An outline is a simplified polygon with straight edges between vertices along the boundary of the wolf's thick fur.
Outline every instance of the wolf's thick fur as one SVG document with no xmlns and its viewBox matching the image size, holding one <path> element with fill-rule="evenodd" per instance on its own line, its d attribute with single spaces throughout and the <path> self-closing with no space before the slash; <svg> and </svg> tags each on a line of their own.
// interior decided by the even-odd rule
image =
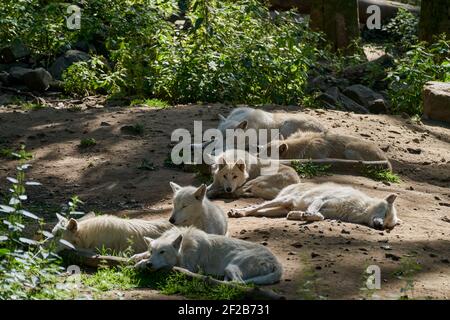
<svg viewBox="0 0 450 320">
<path fill-rule="evenodd" d="M 264 146 L 260 147 L 260 155 L 266 155 L 271 158 L 272 153 L 278 151 L 280 159 L 321 159 L 330 158 L 369 161 L 375 161 L 384 160 L 388 162 L 390 170 L 391 166 L 384 152 L 377 146 L 373 143 L 356 137 L 328 132 L 324 133 L 310 132 L 300 132 L 292 135 L 284 140 L 274 140 Z"/>
<path fill-rule="evenodd" d="M 144 239 L 145 236 L 155 238 L 159 237 L 163 233 L 174 226 L 165 220 L 158 220 L 150 221 L 138 219 L 124 219 L 109 215 L 94 216 L 90 218 L 77 220 L 73 218 L 69 219 L 57 214 L 59 221 L 52 231 L 56 239 L 62 239 L 68 241 L 78 249 L 87 249 L 92 250 L 104 248 L 110 249 L 118 252 L 123 251 L 130 247 L 135 252 L 141 252 L 146 251 L 148 247 Z M 61 244 L 58 250 L 64 249 Z"/>
<path fill-rule="evenodd" d="M 396 194 L 391 194 L 385 199 L 379 199 L 373 198 L 351 187 L 330 183 L 315 185 L 301 183 L 285 187 L 275 199 L 256 206 L 230 212 L 230 216 L 238 217 L 247 216 L 287 216 L 289 220 L 320 221 L 326 219 L 334 219 L 354 223 L 366 225 L 373 228 L 380 229 L 392 229 L 401 222 L 397 217 L 397 213 L 394 204 L 396 198 Z"/>
<path fill-rule="evenodd" d="M 219 115 L 221 121 L 220 122 L 218 128 L 224 135 L 227 129 L 243 129 L 241 130 L 254 129 L 258 130 L 261 129 L 279 129 L 280 132 L 285 138 L 298 131 L 324 132 L 327 129 L 317 120 L 310 116 L 302 114 L 295 114 L 279 112 L 270 113 L 262 110 L 245 107 L 234 109 L 227 117 Z"/>
<path fill-rule="evenodd" d="M 276 172 L 268 174 L 263 174 L 263 170 L 270 168 L 246 151 L 230 149 L 216 157 L 213 167 L 213 183 L 208 188 L 208 196 L 213 197 L 225 194 L 237 197 L 241 196 L 246 197 L 259 197 L 265 199 L 272 199 L 285 187 L 292 184 L 299 183 L 300 179 L 294 169 L 285 165 L 279 164 Z"/>
<path fill-rule="evenodd" d="M 186 187 L 182 187 L 170 181 L 170 184 L 174 193 L 173 202 L 173 210 L 169 221 L 176 226 L 194 226 L 210 234 L 225 235 L 227 232 L 228 218 L 221 208 L 210 201 L 206 196 L 206 185 L 203 185 L 198 188 L 190 186 Z"/>
<path fill-rule="evenodd" d="M 224 276 L 226 281 L 234 281 L 264 285 L 279 282 L 282 275 L 282 266 L 274 255 L 265 247 L 259 244 L 218 235 L 211 235 L 192 227 L 182 227 L 169 230 L 156 240 L 145 238 L 149 245 L 150 258 L 139 261 L 136 268 L 144 268 L 148 267 L 152 269 L 170 268 L 174 266 L 182 267 L 194 272 L 200 272 L 219 277 Z"/>
</svg>

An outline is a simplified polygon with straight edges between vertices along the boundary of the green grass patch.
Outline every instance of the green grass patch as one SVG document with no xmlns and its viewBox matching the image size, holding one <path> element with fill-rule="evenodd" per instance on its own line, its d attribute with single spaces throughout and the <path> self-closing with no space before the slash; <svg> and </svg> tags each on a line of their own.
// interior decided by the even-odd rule
<svg viewBox="0 0 450 320">
<path fill-rule="evenodd" d="M 156 167 L 153 162 L 150 162 L 146 159 L 142 159 L 141 165 L 137 168 L 139 169 L 149 171 L 155 171 L 156 169 Z"/>
<path fill-rule="evenodd" d="M 153 99 L 155 98 L 151 99 L 135 99 L 131 101 L 131 106 L 135 106 L 142 105 L 152 108 L 155 108 L 164 109 L 171 106 L 170 105 L 170 104 L 165 101 L 158 99 Z"/>
<path fill-rule="evenodd" d="M 385 169 L 367 168 L 363 170 L 363 175 L 371 179 L 378 181 L 395 183 L 399 183 L 400 182 L 400 178 L 395 174 L 389 170 Z"/>
<path fill-rule="evenodd" d="M 310 162 L 305 163 L 301 163 L 298 161 L 293 161 L 292 160 L 291 165 L 301 178 L 311 178 L 316 176 L 320 176 L 329 175 L 329 170 L 330 172 L 331 165 L 317 164 Z"/>
<path fill-rule="evenodd" d="M 140 123 L 135 123 L 137 124 L 129 125 L 128 125 L 121 127 L 121 131 L 126 134 L 134 135 L 138 135 L 142 136 L 144 133 L 145 129 L 144 125 Z"/>
<path fill-rule="evenodd" d="M 304 268 L 299 278 L 298 284 L 297 294 L 298 298 L 302 300 L 323 300 L 327 298 L 318 293 L 318 283 L 320 279 L 312 264 L 309 262 L 309 258 L 304 254 L 302 254 L 304 263 Z"/>
<path fill-rule="evenodd" d="M 129 266 L 120 266 L 109 268 L 99 268 L 96 273 L 89 275 L 86 274 L 82 275 L 82 283 L 86 286 L 102 292 L 113 290 L 129 290 L 135 288 L 143 288 L 141 287 L 151 288 L 159 291 L 163 294 L 170 295 L 178 294 L 191 299 L 201 299 L 220 300 L 241 299 L 245 296 L 244 285 L 233 287 L 225 285 L 212 286 L 199 279 L 189 279 L 186 275 L 168 270 L 164 270 L 153 272 L 140 272 Z"/>
<path fill-rule="evenodd" d="M 401 300 L 408 300 L 414 297 L 414 292 L 415 282 L 414 278 L 416 274 L 422 270 L 422 266 L 414 259 L 410 258 L 405 258 L 403 257 L 400 261 L 400 265 L 393 273 L 394 276 L 399 279 L 405 281 L 405 285 L 400 289 L 401 295 L 399 298 Z"/>
<path fill-rule="evenodd" d="M 21 105 L 21 108 L 24 110 L 30 111 L 34 111 L 42 109 L 46 107 L 45 105 L 36 103 L 26 102 Z"/>
<path fill-rule="evenodd" d="M 85 138 L 80 141 L 79 147 L 85 149 L 83 148 L 88 148 L 96 145 L 97 143 L 97 141 L 93 138 Z"/>
</svg>

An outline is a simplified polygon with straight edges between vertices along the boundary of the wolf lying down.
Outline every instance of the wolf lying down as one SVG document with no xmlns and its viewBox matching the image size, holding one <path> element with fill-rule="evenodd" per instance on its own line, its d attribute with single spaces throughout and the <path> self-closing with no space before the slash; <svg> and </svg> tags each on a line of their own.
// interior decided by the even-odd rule
<svg viewBox="0 0 450 320">
<path fill-rule="evenodd" d="M 234 209 L 229 212 L 229 217 L 260 216 L 268 216 L 272 217 L 285 216 L 290 220 L 313 221 L 320 221 L 326 219 L 334 219 L 354 223 L 366 225 L 373 228 L 380 229 L 392 229 L 401 222 L 398 218 L 394 202 L 397 196 L 394 194 L 389 195 L 386 199 L 379 199 L 373 198 L 351 187 L 338 185 L 333 183 L 327 183 L 319 185 L 314 185 L 306 183 L 300 183 L 286 187 L 280 192 L 276 198 L 258 205 L 238 210 Z"/>
<path fill-rule="evenodd" d="M 282 274 L 282 266 L 275 256 L 264 246 L 243 240 L 230 238 L 225 236 L 208 234 L 194 227 L 182 227 L 169 230 L 156 240 L 145 238 L 149 246 L 149 258 L 141 260 L 136 264 L 136 268 L 141 269 L 149 268 L 154 270 L 176 266 L 185 268 L 192 272 L 202 272 L 206 274 L 224 278 L 225 281 L 233 281 L 263 285 L 272 284 L 280 281 Z"/>
<path fill-rule="evenodd" d="M 208 197 L 213 198 L 218 196 L 225 195 L 236 197 L 259 197 L 267 200 L 272 199 L 286 186 L 300 182 L 298 175 L 293 168 L 280 164 L 277 171 L 270 174 L 262 175 L 263 170 L 267 170 L 269 166 L 265 166 L 260 160 L 246 151 L 240 150 L 230 149 L 214 158 L 215 163 L 213 166 L 213 183 L 209 185 L 207 193 Z"/>
<path fill-rule="evenodd" d="M 324 133 L 310 132 L 298 132 L 285 139 L 281 136 L 279 140 L 274 140 L 266 145 L 259 147 L 259 154 L 271 157 L 273 153 L 278 152 L 279 159 L 321 159 L 330 158 L 354 160 L 369 161 L 386 161 L 391 171 L 392 169 L 391 164 L 383 151 L 373 143 L 360 138 L 347 135 L 337 134 L 328 132 Z"/>
<path fill-rule="evenodd" d="M 117 252 L 123 251 L 131 247 L 134 252 L 142 252 L 147 250 L 147 245 L 144 240 L 145 236 L 156 238 L 174 226 L 169 221 L 163 220 L 156 220 L 150 221 L 138 219 L 125 219 L 109 215 L 96 216 L 92 213 L 85 216 L 80 219 L 76 220 L 72 218 L 68 219 L 58 214 L 57 215 L 58 221 L 57 225 L 53 228 L 52 233 L 56 239 L 62 239 L 69 242 L 78 249 L 94 250 L 102 248 L 107 248 Z M 65 248 L 63 244 L 58 243 L 56 251 L 60 251 Z"/>
</svg>

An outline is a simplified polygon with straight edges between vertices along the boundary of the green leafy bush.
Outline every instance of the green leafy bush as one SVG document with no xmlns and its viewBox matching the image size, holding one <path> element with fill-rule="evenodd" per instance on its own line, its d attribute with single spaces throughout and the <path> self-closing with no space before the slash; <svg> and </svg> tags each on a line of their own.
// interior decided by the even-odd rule
<svg viewBox="0 0 450 320">
<path fill-rule="evenodd" d="M 412 47 L 405 55 L 397 61 L 396 66 L 388 75 L 388 80 L 390 84 L 388 93 L 392 104 L 392 112 L 397 113 L 405 112 L 410 115 L 421 115 L 423 111 L 422 102 L 422 90 L 425 83 L 429 81 L 446 81 L 450 76 L 450 58 L 448 53 L 450 52 L 450 42 L 443 34 L 436 42 L 429 46 L 424 43 L 420 43 Z"/>
<path fill-rule="evenodd" d="M 411 47 L 418 42 L 418 38 L 419 18 L 407 10 L 402 8 L 400 8 L 395 18 L 394 18 L 387 24 L 383 27 L 383 31 L 387 32 L 390 37 L 391 42 L 389 46 L 388 45 L 388 50 L 395 53 L 399 52 L 403 52 Z"/>
<path fill-rule="evenodd" d="M 112 73 L 103 57 L 99 56 L 93 56 L 91 60 L 78 62 L 70 66 L 63 74 L 64 88 L 66 92 L 82 96 L 93 94 L 97 92 L 109 93 L 113 94 L 120 91 L 120 87 L 124 80 L 123 70 L 119 69 Z"/>
</svg>

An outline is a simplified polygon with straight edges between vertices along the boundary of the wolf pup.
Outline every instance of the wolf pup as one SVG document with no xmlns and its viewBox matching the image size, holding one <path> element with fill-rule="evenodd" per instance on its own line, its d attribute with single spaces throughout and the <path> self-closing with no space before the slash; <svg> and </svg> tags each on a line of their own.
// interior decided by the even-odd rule
<svg viewBox="0 0 450 320">
<path fill-rule="evenodd" d="M 78 249 L 94 250 L 104 248 L 119 252 L 131 248 L 135 252 L 141 252 L 146 251 L 147 246 L 144 240 L 144 236 L 155 238 L 159 237 L 162 233 L 172 228 L 172 224 L 165 220 L 160 220 L 150 221 L 138 219 L 125 219 L 109 215 L 96 216 L 91 214 L 78 220 L 71 218 L 69 219 L 57 214 L 58 221 L 57 225 L 53 228 L 52 232 L 56 240 L 62 239 L 69 242 Z M 57 251 L 64 249 L 63 244 L 58 244 Z"/>
<path fill-rule="evenodd" d="M 207 186 L 204 184 L 197 188 L 190 186 L 186 187 L 182 187 L 170 181 L 170 185 L 174 193 L 173 202 L 173 210 L 169 222 L 177 226 L 194 226 L 210 234 L 225 235 L 227 232 L 228 218 L 221 208 L 207 199 L 206 194 Z"/>
<path fill-rule="evenodd" d="M 319 221 L 326 219 L 333 219 L 365 225 L 377 229 L 392 229 L 401 222 L 398 218 L 394 202 L 397 196 L 392 194 L 383 199 L 372 198 L 360 191 L 348 186 L 343 186 L 332 183 L 327 183 L 316 186 L 300 183 L 286 187 L 275 199 L 258 205 L 239 210 L 233 210 L 229 212 L 229 217 L 258 216 L 287 216 L 288 220 Z"/>
<path fill-rule="evenodd" d="M 221 154 L 215 158 L 215 163 L 213 166 L 213 183 L 209 185 L 207 193 L 209 197 L 214 197 L 226 195 L 236 197 L 259 197 L 265 199 L 272 199 L 285 187 L 292 184 L 299 183 L 300 179 L 293 168 L 278 163 L 278 168 L 275 172 L 271 172 L 264 174 L 263 170 L 269 167 L 246 151 L 230 149 Z"/>
<path fill-rule="evenodd" d="M 299 132 L 292 135 L 286 139 L 274 140 L 264 146 L 259 146 L 259 154 L 271 157 L 273 152 L 278 152 L 279 159 L 321 159 L 330 158 L 354 160 L 369 161 L 386 161 L 391 171 L 391 165 L 384 152 L 377 146 L 373 143 L 359 138 L 346 135 L 331 133 L 303 132 Z"/>
<path fill-rule="evenodd" d="M 167 231 L 159 238 L 155 240 L 148 238 L 144 238 L 148 242 L 150 255 L 148 259 L 143 259 L 135 265 L 137 269 L 149 268 L 155 270 L 177 266 L 187 269 L 192 272 L 200 272 L 219 277 L 224 277 L 224 281 L 235 281 L 243 283 L 252 283 L 260 285 L 272 284 L 280 281 L 282 274 L 282 267 L 280 263 L 270 250 L 259 244 L 224 236 L 207 234 L 193 227 L 181 227 Z"/>
</svg>

